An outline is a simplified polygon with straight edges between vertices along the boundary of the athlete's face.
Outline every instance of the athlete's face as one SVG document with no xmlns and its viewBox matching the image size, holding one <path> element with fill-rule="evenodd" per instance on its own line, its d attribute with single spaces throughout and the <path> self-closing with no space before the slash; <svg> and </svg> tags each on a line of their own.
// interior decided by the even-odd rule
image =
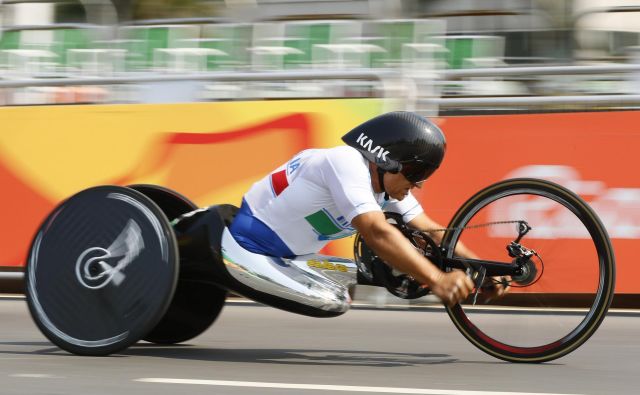
<svg viewBox="0 0 640 395">
<path fill-rule="evenodd" d="M 386 172 L 384 175 L 384 180 L 385 188 L 390 197 L 399 200 L 403 200 L 408 194 L 411 189 L 415 187 L 420 188 L 422 187 L 424 181 L 417 183 L 412 183 L 405 178 L 401 173 L 395 173 Z"/>
</svg>

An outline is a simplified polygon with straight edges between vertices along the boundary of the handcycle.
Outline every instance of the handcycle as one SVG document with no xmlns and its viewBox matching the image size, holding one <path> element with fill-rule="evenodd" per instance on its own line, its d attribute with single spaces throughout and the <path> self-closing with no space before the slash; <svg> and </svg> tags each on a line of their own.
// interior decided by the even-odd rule
<svg viewBox="0 0 640 395">
<path fill-rule="evenodd" d="M 62 349 L 79 355 L 105 355 L 116 353 L 141 340 L 159 344 L 173 344 L 187 341 L 206 331 L 219 315 L 230 293 L 297 314 L 318 317 L 333 317 L 348 312 L 356 284 L 383 287 L 399 298 L 414 299 L 427 295 L 430 290 L 389 266 L 372 251 L 358 234 L 354 242 L 354 260 L 318 254 L 299 256 L 288 259 L 253 254 L 239 246 L 227 230 L 238 208 L 227 204 L 199 208 L 180 193 L 156 185 L 94 186 L 63 201 L 45 220 L 33 239 L 26 268 L 26 296 L 32 318 L 46 337 Z M 610 239 L 600 219 L 582 198 L 560 185 L 537 179 L 510 179 L 490 185 L 474 195 L 461 206 L 446 228 L 420 232 L 409 228 L 398 215 L 387 214 L 387 221 L 399 229 L 417 250 L 445 271 L 464 270 L 474 280 L 475 290 L 464 302 L 445 308 L 458 331 L 474 345 L 492 356 L 511 362 L 546 362 L 566 355 L 585 343 L 601 324 L 613 299 L 615 279 L 615 259 Z M 485 296 L 498 278 L 506 278 L 513 291 L 502 299 L 491 300 Z M 482 259 L 464 259 L 453 254 L 459 242 L 472 246 Z M 432 236 L 437 232 L 444 232 L 439 245 Z"/>
</svg>

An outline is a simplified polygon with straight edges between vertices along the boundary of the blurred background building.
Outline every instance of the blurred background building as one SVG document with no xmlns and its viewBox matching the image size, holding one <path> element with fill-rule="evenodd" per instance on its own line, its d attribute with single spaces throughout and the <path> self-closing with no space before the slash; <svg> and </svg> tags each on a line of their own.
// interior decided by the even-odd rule
<svg viewBox="0 0 640 395">
<path fill-rule="evenodd" d="M 640 2 L 627 0 L 191 0 L 3 0 L 0 6 L 1 25 L 0 48 L 0 103 L 7 105 L 74 103 L 159 102 L 317 97 L 403 97 L 408 108 L 425 112 L 530 111 L 538 107 L 550 111 L 584 108 L 630 108 L 638 105 L 639 33 Z"/>
</svg>

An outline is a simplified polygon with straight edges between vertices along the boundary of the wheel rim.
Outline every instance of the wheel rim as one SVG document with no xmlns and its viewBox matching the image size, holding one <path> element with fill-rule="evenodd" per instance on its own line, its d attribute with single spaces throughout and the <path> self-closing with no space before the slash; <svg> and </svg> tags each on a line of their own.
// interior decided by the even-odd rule
<svg viewBox="0 0 640 395">
<path fill-rule="evenodd" d="M 608 239 L 593 212 L 568 191 L 552 184 L 528 181 L 527 186 L 505 183 L 499 184 L 472 198 L 451 223 L 457 227 L 495 221 L 526 220 L 534 229 L 522 239 L 522 244 L 537 251 L 542 259 L 539 269 L 543 268 L 540 278 L 529 285 L 512 291 L 507 298 L 473 306 L 471 298 L 447 311 L 460 331 L 479 348 L 497 357 L 514 361 L 541 361 L 553 359 L 566 354 L 582 344 L 595 330 L 603 318 L 613 293 L 613 279 L 612 256 Z M 444 245 L 452 257 L 453 246 L 461 240 L 482 258 L 509 262 L 504 246 L 517 237 L 514 224 L 504 224 L 499 226 L 512 227 L 511 231 L 489 227 L 483 230 L 484 235 L 477 235 L 478 229 L 457 230 L 445 236 Z M 580 255 L 578 266 L 567 252 Z M 484 256 L 489 250 L 497 251 L 498 255 Z M 554 228 L 546 226 L 550 222 Z"/>
</svg>

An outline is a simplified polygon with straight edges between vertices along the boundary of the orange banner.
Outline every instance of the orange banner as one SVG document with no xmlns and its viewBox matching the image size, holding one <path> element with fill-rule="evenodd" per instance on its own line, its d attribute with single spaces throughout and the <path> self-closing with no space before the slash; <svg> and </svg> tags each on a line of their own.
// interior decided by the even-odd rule
<svg viewBox="0 0 640 395">
<path fill-rule="evenodd" d="M 640 234 L 640 180 L 634 173 L 640 166 L 640 157 L 637 152 L 640 145 L 640 112 L 592 112 L 583 113 L 445 117 L 438 120 L 447 137 L 447 153 L 441 168 L 418 193 L 426 211 L 443 224 L 447 224 L 455 212 L 471 195 L 490 184 L 507 178 L 526 177 L 542 178 L 564 185 L 584 198 L 595 210 L 604 224 L 612 240 L 617 262 L 616 293 L 640 293 L 640 266 L 636 265 L 634 257 Z M 569 226 L 564 226 L 562 232 L 553 234 L 553 238 L 574 240 L 571 250 L 567 252 L 566 261 L 575 265 L 572 278 L 563 278 L 565 292 L 582 292 L 585 287 L 579 280 L 582 268 L 580 262 L 585 253 L 583 235 Z M 551 212 L 541 212 L 551 223 L 562 224 L 563 218 Z M 492 237 L 485 231 L 485 240 Z"/>
<path fill-rule="evenodd" d="M 341 144 L 340 137 L 354 125 L 392 108 L 395 104 L 373 99 L 350 100 L 328 100 L 202 103 L 159 105 L 124 105 L 0 108 L 0 183 L 2 190 L 0 205 L 0 266 L 19 266 L 24 264 L 30 241 L 39 224 L 58 202 L 78 191 L 93 185 L 147 183 L 159 184 L 177 190 L 201 206 L 219 203 L 237 203 L 252 183 L 302 149 L 309 147 L 327 147 Z M 474 193 L 494 182 L 511 177 L 533 177 L 549 179 L 566 186 L 586 199 L 600 216 L 613 240 L 618 271 L 616 292 L 621 293 L 640 293 L 640 287 L 635 280 L 640 274 L 632 258 L 634 244 L 640 236 L 640 182 L 633 174 L 639 160 L 635 151 L 640 145 L 640 112 L 586 113 L 449 117 L 437 119 L 447 136 L 448 150 L 442 167 L 416 194 L 429 214 L 443 225 L 447 224 L 459 206 Z M 580 272 L 581 236 L 566 228 L 553 237 L 576 241 L 567 258 L 575 266 L 574 273 Z M 352 257 L 352 238 L 332 243 L 324 253 Z M 470 241 L 473 248 L 481 252 L 484 244 L 497 236 L 485 233 Z M 585 288 L 573 278 L 563 278 L 565 292 L 582 292 Z"/>
</svg>

